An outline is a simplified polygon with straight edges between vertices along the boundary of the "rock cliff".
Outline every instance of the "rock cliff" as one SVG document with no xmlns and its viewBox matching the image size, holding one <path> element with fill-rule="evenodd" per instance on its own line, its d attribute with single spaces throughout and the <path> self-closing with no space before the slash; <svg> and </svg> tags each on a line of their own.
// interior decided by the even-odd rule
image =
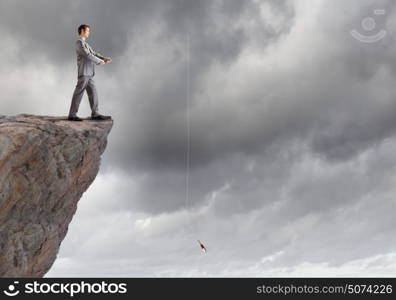
<svg viewBox="0 0 396 300">
<path fill-rule="evenodd" d="M 13 116 L 0 116 L 0 277 L 43 277 L 55 260 L 61 243 L 67 233 L 68 227 L 77 208 L 77 204 L 82 195 L 88 188 L 95 178 L 99 170 L 101 155 L 104 151 L 107 144 L 107 137 L 113 125 L 113 120 L 97 121 L 86 119 L 81 122 L 66 121 L 66 117 L 41 116 L 24 114 Z"/>
</svg>

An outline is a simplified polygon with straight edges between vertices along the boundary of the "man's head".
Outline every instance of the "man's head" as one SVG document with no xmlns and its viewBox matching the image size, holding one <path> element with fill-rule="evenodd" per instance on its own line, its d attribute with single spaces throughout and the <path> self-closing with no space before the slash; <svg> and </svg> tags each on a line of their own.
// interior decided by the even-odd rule
<svg viewBox="0 0 396 300">
<path fill-rule="evenodd" d="M 88 38 L 90 32 L 90 28 L 89 25 L 85 24 L 83 24 L 78 27 L 78 32 L 81 37 Z"/>
</svg>

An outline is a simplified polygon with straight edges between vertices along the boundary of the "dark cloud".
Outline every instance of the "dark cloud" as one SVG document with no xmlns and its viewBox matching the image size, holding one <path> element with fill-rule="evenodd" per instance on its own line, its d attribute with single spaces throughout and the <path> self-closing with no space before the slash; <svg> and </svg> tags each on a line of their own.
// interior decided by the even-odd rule
<svg viewBox="0 0 396 300">
<path fill-rule="evenodd" d="M 167 2 L 169 6 L 164 10 L 165 26 L 158 34 L 161 42 L 168 38 L 172 44 L 164 49 L 172 57 L 172 51 L 179 51 L 179 60 L 172 60 L 166 56 L 167 63 L 150 65 L 152 71 L 151 82 L 142 82 L 139 86 L 139 100 L 131 99 L 130 108 L 124 107 L 136 119 L 131 121 L 131 140 L 117 140 L 117 157 L 112 161 L 126 167 L 184 169 L 186 156 L 187 92 L 190 98 L 191 164 L 192 168 L 204 165 L 233 153 L 262 153 L 263 149 L 276 140 L 293 138 L 312 139 L 313 150 L 323 154 L 326 158 L 336 160 L 348 159 L 360 151 L 366 149 L 380 139 L 393 134 L 394 124 L 392 117 L 395 106 L 392 100 L 391 80 L 384 82 L 383 90 L 378 96 L 372 93 L 377 90 L 375 78 L 382 70 L 392 68 L 387 62 L 394 61 L 392 50 L 394 43 L 390 35 L 384 43 L 366 45 L 353 39 L 349 32 L 352 25 L 357 27 L 362 19 L 361 12 L 355 7 L 329 9 L 325 6 L 320 20 L 315 23 L 317 35 L 324 34 L 323 40 L 317 36 L 309 37 L 306 41 L 307 55 L 298 63 L 299 67 L 285 74 L 276 64 L 270 71 L 257 69 L 253 72 L 247 68 L 240 70 L 233 67 L 240 57 L 240 53 L 262 40 L 269 46 L 277 45 L 277 38 L 286 37 L 294 20 L 289 8 L 285 13 L 284 32 L 274 34 L 260 17 L 257 5 L 252 2 L 242 7 L 238 4 L 216 5 L 212 2 L 198 1 L 190 7 L 187 3 Z M 220 69 L 215 79 L 238 77 L 237 84 L 251 72 L 257 76 L 254 82 L 245 82 L 249 89 L 235 91 L 239 104 L 226 99 L 232 86 L 208 85 L 207 75 L 215 67 Z M 239 20 L 260 24 L 246 27 L 233 27 Z M 186 32 L 190 32 L 190 60 L 187 63 Z M 372 97 L 383 99 L 384 106 L 376 107 Z M 344 18 L 353 9 L 353 20 Z M 268 2 L 275 12 L 278 5 Z M 266 49 L 262 48 L 262 56 L 269 55 Z M 386 8 L 390 15 L 392 8 L 387 3 Z M 219 25 L 214 21 L 220 19 L 223 23 Z M 300 58 L 288 57 L 292 62 Z M 190 83 L 186 82 L 189 69 Z M 333 21 L 340 16 L 340 22 Z M 159 41 L 155 46 L 161 48 Z M 285 8 L 288 2 L 282 2 Z M 293 49 L 288 53 L 293 56 Z"/>
</svg>

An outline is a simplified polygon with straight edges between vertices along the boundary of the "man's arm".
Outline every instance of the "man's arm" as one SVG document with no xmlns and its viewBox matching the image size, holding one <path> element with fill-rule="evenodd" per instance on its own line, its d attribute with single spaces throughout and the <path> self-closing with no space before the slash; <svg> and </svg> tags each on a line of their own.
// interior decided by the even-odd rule
<svg viewBox="0 0 396 300">
<path fill-rule="evenodd" d="M 88 45 L 89 49 L 92 53 L 94 55 L 97 57 L 98 57 L 103 60 L 105 60 L 106 57 L 98 52 L 95 51 L 95 49 L 94 51 L 90 45 Z"/>
<path fill-rule="evenodd" d="M 100 64 L 102 61 L 103 60 L 96 56 L 91 53 L 90 52 L 85 46 L 81 40 L 77 40 L 76 43 L 76 48 L 79 53 L 88 58 L 97 64 Z"/>
<path fill-rule="evenodd" d="M 92 51 L 95 56 L 103 60 L 106 58 L 106 57 L 99 53 L 95 51 L 91 48 Z"/>
</svg>

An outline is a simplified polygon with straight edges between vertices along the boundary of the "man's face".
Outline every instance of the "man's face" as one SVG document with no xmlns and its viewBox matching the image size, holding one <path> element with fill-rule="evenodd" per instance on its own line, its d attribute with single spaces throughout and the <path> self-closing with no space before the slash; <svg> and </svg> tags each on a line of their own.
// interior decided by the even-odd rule
<svg viewBox="0 0 396 300">
<path fill-rule="evenodd" d="M 82 30 L 82 36 L 86 38 L 88 38 L 90 32 L 90 28 L 88 27 L 84 30 Z"/>
</svg>

